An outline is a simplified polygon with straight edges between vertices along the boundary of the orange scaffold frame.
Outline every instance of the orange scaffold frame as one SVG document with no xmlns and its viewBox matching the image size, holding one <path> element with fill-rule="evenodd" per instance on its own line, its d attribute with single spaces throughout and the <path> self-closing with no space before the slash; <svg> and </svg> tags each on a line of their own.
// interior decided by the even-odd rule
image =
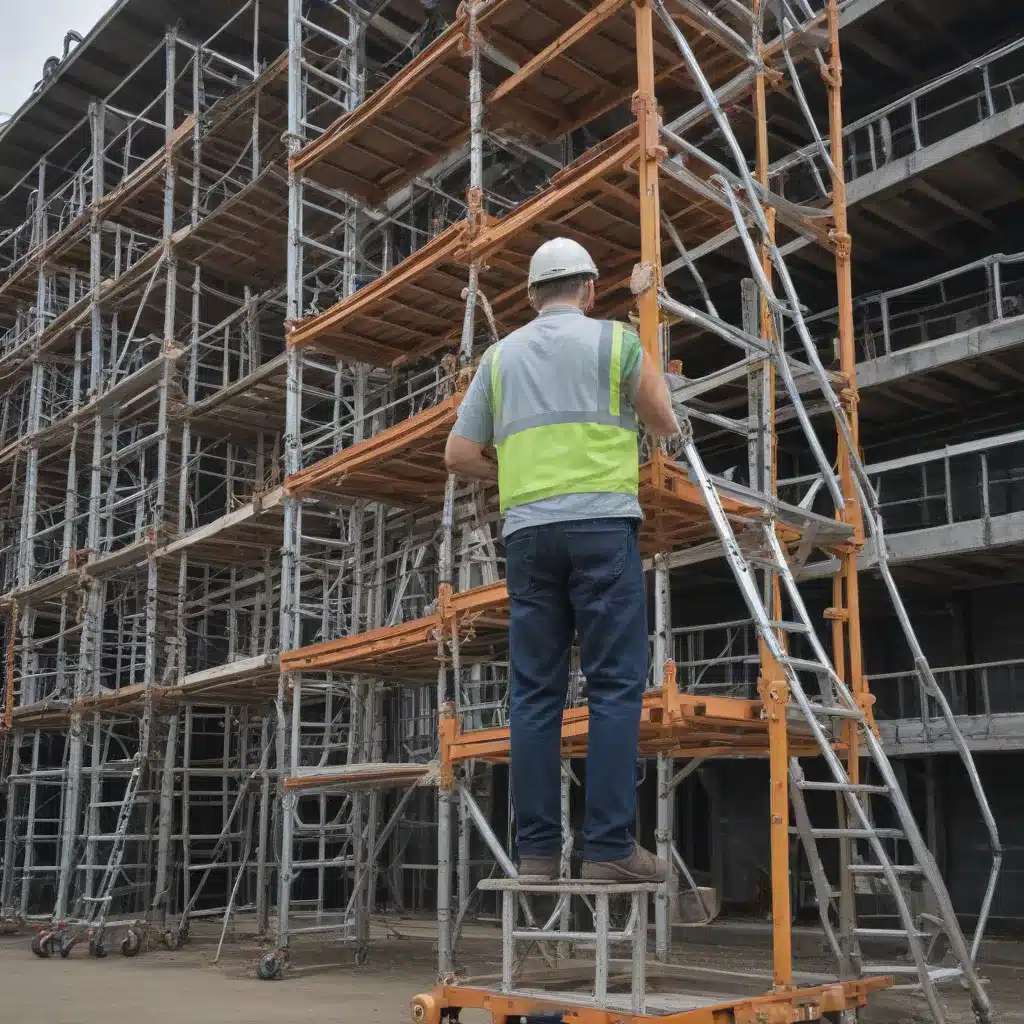
<svg viewBox="0 0 1024 1024">
<path fill-rule="evenodd" d="M 631 96 L 636 122 L 594 148 L 554 177 L 550 187 L 501 219 L 488 218 L 471 187 L 467 216 L 380 278 L 327 310 L 290 324 L 288 344 L 390 367 L 457 342 L 456 308 L 464 299 L 460 276 L 471 267 L 503 327 L 514 327 L 529 315 L 522 274 L 531 248 L 558 230 L 593 246 L 603 270 L 597 301 L 604 316 L 633 310 L 645 354 L 661 366 L 663 224 L 706 242 L 731 225 L 731 217 L 661 168 L 666 159 L 659 99 L 693 93 L 682 62 L 669 56 L 650 0 L 606 0 L 556 25 L 531 53 L 516 52 L 508 36 L 509 19 L 519 18 L 516 0 L 478 2 L 474 30 L 521 62 L 511 77 L 488 82 L 487 127 L 519 126 L 553 139 Z M 759 701 L 680 694 L 672 662 L 660 667 L 661 686 L 645 696 L 640 750 L 647 756 L 759 755 L 768 758 L 771 846 L 773 989 L 768 994 L 657 1018 L 680 1024 L 791 1024 L 861 1007 L 871 992 L 893 984 L 883 976 L 814 987 L 795 987 L 791 947 L 788 759 L 817 749 L 787 716 L 789 690 L 784 673 L 762 644 Z M 472 134 L 463 63 L 473 43 L 473 17 L 464 3 L 456 22 L 384 87 L 291 159 L 291 168 L 376 204 L 459 146 Z M 508 595 L 502 583 L 457 593 L 443 583 L 434 608 L 425 618 L 282 653 L 282 673 L 329 672 L 370 675 L 395 682 L 435 678 L 446 637 L 456 636 L 464 663 L 493 661 L 505 640 Z M 288 478 L 284 487 L 293 498 L 374 499 L 411 509 L 439 506 L 444 497 L 443 443 L 462 399 L 459 387 L 437 406 Z M 846 532 L 828 549 L 839 560 L 830 619 L 836 670 L 868 712 L 872 701 L 863 676 L 856 556 L 864 534 L 848 452 L 839 438 L 838 470 L 846 505 L 840 525 Z M 657 451 L 643 468 L 640 493 L 649 516 L 643 545 L 648 556 L 676 550 L 715 536 L 698 490 L 679 466 Z M 767 94 L 782 78 L 772 67 L 780 46 L 760 44 L 760 68 L 743 80 L 747 62 L 701 20 L 681 15 L 717 87 L 735 81 L 729 104 L 752 97 L 756 126 L 756 177 L 768 185 Z M 840 393 L 853 438 L 858 438 L 850 260 L 842 160 L 833 161 L 829 216 L 802 226 L 834 254 L 839 298 Z M 412 1003 L 417 1024 L 439 1024 L 462 1008 L 488 1010 L 496 1021 L 550 1012 L 558 1001 L 442 984 Z M 843 151 L 837 0 L 828 0 L 791 46 L 828 47 L 822 74 L 828 94 L 832 153 Z M 442 790 L 452 786 L 454 765 L 470 760 L 500 762 L 508 759 L 508 728 L 464 732 L 448 707 L 440 721 Z M 409 143 L 419 155 L 403 164 L 388 148 L 412 105 L 448 90 L 438 106 L 450 127 L 431 139 L 416 137 Z M 580 45 L 597 45 L 596 30 L 628 51 L 632 68 L 629 86 L 614 61 L 605 84 L 590 82 L 572 56 Z M 577 757 L 586 751 L 587 712 L 567 709 L 563 721 L 563 754 Z M 585 1024 L 617 1024 L 649 1018 L 600 1008 L 579 1008 L 571 1015 Z M 859 744 L 851 723 L 838 744 L 852 781 L 858 778 Z M 725 497 L 725 513 L 738 518 L 763 516 L 764 510 Z M 574 81 L 581 103 L 560 105 L 555 82 Z M 800 541 L 799 528 L 775 527 L 784 546 Z M 762 301 L 761 337 L 771 338 L 772 316 Z M 755 22 L 764 0 L 749 0 Z M 786 216 L 768 206 L 770 222 Z"/>
</svg>

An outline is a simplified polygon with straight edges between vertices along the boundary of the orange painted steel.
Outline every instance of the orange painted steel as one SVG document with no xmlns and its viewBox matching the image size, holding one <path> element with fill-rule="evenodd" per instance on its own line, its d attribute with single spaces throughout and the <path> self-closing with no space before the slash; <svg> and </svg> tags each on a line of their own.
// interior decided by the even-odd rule
<svg viewBox="0 0 1024 1024">
<path fill-rule="evenodd" d="M 661 143 L 659 131 L 661 122 L 656 95 L 653 13 L 649 0 L 634 0 L 636 32 L 637 88 L 633 98 L 632 108 L 637 120 L 638 146 L 640 245 L 641 284 L 636 296 L 640 338 L 646 356 L 660 369 L 662 365 L 660 338 L 660 313 L 658 290 L 664 282 L 661 261 L 661 238 L 660 161 L 667 154 Z"/>
<path fill-rule="evenodd" d="M 834 229 L 834 246 L 838 301 L 839 361 L 845 384 L 840 396 L 855 447 L 859 446 L 858 392 L 856 374 L 857 359 L 854 333 L 851 240 L 848 230 L 843 160 L 834 160 L 831 180 Z M 855 549 L 840 554 L 841 568 L 834 578 L 832 618 L 834 650 L 848 658 L 843 676 L 874 728 L 873 710 L 874 698 L 869 692 L 863 671 L 857 554 Z M 842 66 L 839 47 L 839 16 L 837 0 L 828 0 L 826 7 L 829 38 L 829 59 L 821 70 L 828 96 L 831 152 L 843 153 L 842 84 Z M 837 462 L 845 505 L 843 520 L 854 529 L 858 547 L 864 541 L 864 521 L 851 462 L 851 454 L 841 433 L 838 438 Z M 857 780 L 858 766 L 853 758 L 849 767 L 853 781 Z"/>
<path fill-rule="evenodd" d="M 503 582 L 439 598 L 437 609 L 423 618 L 283 653 L 280 664 L 283 672 L 330 671 L 365 674 L 410 681 L 424 681 L 437 677 L 436 643 L 438 631 L 458 623 L 462 659 L 467 663 L 504 659 L 507 623 L 507 593 Z M 699 488 L 690 481 L 685 469 L 659 452 L 641 467 L 639 493 L 646 517 L 639 537 L 644 556 L 710 539 L 716 535 Z M 354 487 L 367 486 L 362 475 L 368 462 L 374 463 L 373 478 L 384 473 L 383 465 L 403 455 L 403 434 L 398 431 L 374 449 L 375 438 L 337 455 L 290 479 L 287 485 L 295 495 L 327 491 L 348 495 L 348 481 L 355 479 Z M 443 445 L 452 416 L 451 408 L 435 418 L 431 409 L 401 425 L 426 445 Z M 721 501 L 728 516 L 740 524 L 763 516 L 760 508 L 723 496 Z M 419 503 L 447 478 L 440 456 L 432 484 L 418 478 Z M 800 533 L 790 527 L 780 527 L 780 538 L 787 543 L 798 541 Z M 435 494 L 436 505 L 443 501 L 443 494 Z M 314 484 L 304 475 L 314 473 Z M 456 405 L 457 394 L 447 401 Z"/>
<path fill-rule="evenodd" d="M 707 242 L 733 226 L 730 212 L 664 171 L 660 108 L 694 91 L 648 0 L 594 0 L 581 16 L 578 5 L 552 0 L 546 26 L 517 41 L 523 19 L 513 0 L 494 0 L 478 10 L 482 38 L 519 64 L 506 74 L 488 65 L 487 127 L 512 126 L 551 139 L 631 96 L 636 122 L 591 149 L 553 177 L 548 187 L 509 214 L 456 223 L 381 279 L 324 313 L 290 325 L 289 345 L 313 345 L 343 357 L 391 366 L 455 344 L 465 271 L 474 262 L 502 330 L 512 330 L 530 318 L 523 273 L 533 248 L 556 234 L 575 238 L 588 247 L 601 267 L 596 315 L 620 318 L 635 307 L 645 353 L 662 364 L 658 293 L 666 251 L 662 230 L 667 219 L 689 247 Z M 861 1007 L 869 993 L 892 985 L 891 978 L 873 978 L 802 989 L 793 987 L 790 921 L 788 759 L 819 752 L 804 723 L 790 719 L 788 686 L 762 646 L 761 701 L 679 694 L 671 663 L 661 686 L 643 697 L 641 756 L 766 756 L 769 763 L 774 992 L 659 1018 L 682 1024 L 791 1024 Z M 450 78 L 467 49 L 465 10 L 454 25 L 388 85 L 292 160 L 294 170 L 340 186 L 373 203 L 385 197 L 469 137 L 465 77 Z M 435 678 L 445 637 L 458 635 L 463 664 L 503 661 L 507 645 L 507 595 L 503 583 L 456 594 L 444 586 L 432 613 L 418 620 L 289 652 L 281 657 L 284 672 L 329 671 L 425 682 Z M 410 442 L 436 454 L 455 412 L 422 415 L 370 448 L 359 446 L 292 479 L 292 493 L 402 494 L 413 489 L 386 468 L 405 465 Z M 640 496 L 647 515 L 641 540 L 645 553 L 672 551 L 715 537 L 702 497 L 682 467 L 659 453 L 640 470 Z M 808 223 L 816 240 L 835 254 L 840 305 L 840 365 L 847 382 L 841 397 L 857 439 L 850 264 L 841 160 L 833 177 L 832 231 Z M 861 663 L 855 544 L 845 544 L 831 610 L 837 668 L 869 710 Z M 523 998 L 474 989 L 441 986 L 413 1002 L 416 1024 L 440 1024 L 443 1011 L 460 1007 L 484 1009 L 503 1019 L 563 1008 L 557 999 Z M 382 139 L 402 138 L 404 112 L 455 92 L 458 128 L 410 143 L 420 154 L 407 165 L 386 156 L 387 141 L 367 158 L 368 140 L 378 128 Z M 448 705 L 440 714 L 442 777 L 450 777 L 453 765 L 465 760 L 506 761 L 510 753 L 507 727 L 464 733 Z M 826 10 L 804 31 L 790 33 L 791 54 L 800 59 L 822 44 L 813 32 L 827 23 L 831 53 L 823 72 L 828 93 L 832 152 L 843 151 L 837 1 L 827 0 Z M 757 177 L 766 185 L 769 160 L 765 97 L 782 82 L 774 67 L 782 49 L 761 45 L 759 72 L 750 79 L 756 125 Z M 713 32 L 679 11 L 713 89 L 748 65 Z M 563 715 L 562 754 L 571 758 L 586 753 L 588 710 L 574 707 Z M 839 470 L 848 504 L 846 523 L 864 538 L 848 455 L 839 442 Z M 648 1017 L 582 1006 L 571 1014 L 586 1024 L 616 1024 Z M 764 516 L 764 510 L 724 498 L 725 511 L 735 524 Z M 439 457 L 431 479 L 416 478 L 438 504 L 445 473 Z M 849 726 L 839 745 L 856 780 L 858 750 Z M 690 159 L 686 168 L 706 181 L 713 172 Z M 776 527 L 784 545 L 799 539 L 796 529 Z M 625 60 L 633 68 L 628 90 L 619 75 Z M 770 337 L 770 315 L 762 305 L 762 333 Z"/>
<path fill-rule="evenodd" d="M 760 673 L 758 687 L 765 704 L 769 727 L 769 819 L 773 982 L 776 987 L 789 988 L 793 983 L 791 916 L 789 770 L 789 747 L 786 719 L 790 691 L 783 668 L 771 652 L 765 638 L 759 638 Z M 753 99 L 753 112 L 756 124 L 756 144 L 755 172 L 758 183 L 769 188 L 770 155 L 767 122 L 767 86 L 765 73 L 756 75 Z M 765 400 L 768 404 L 767 426 L 770 457 L 766 485 L 772 497 L 777 494 L 776 380 L 774 364 L 768 361 Z M 765 212 L 770 237 L 758 249 L 765 280 L 772 281 L 773 269 L 768 243 L 776 243 L 776 218 L 774 209 L 768 208 Z M 759 309 L 760 335 L 769 344 L 777 342 L 774 318 L 766 296 L 762 295 Z M 774 574 L 769 581 L 772 619 L 782 620 L 781 582 Z M 761 15 L 761 0 L 752 0 L 755 18 Z M 778 638 L 784 646 L 788 638 L 780 634 Z"/>
<path fill-rule="evenodd" d="M 542 50 L 509 78 L 500 84 L 487 98 L 488 111 L 492 115 L 501 102 L 521 88 L 532 76 L 537 75 L 565 54 L 608 19 L 612 17 L 629 4 L 631 0 L 605 0 L 590 11 L 566 31 Z"/>
<path fill-rule="evenodd" d="M 551 142 L 626 101 L 636 88 L 635 37 L 629 0 L 605 0 L 586 11 L 570 0 L 546 0 L 543 17 L 524 18 L 519 0 L 492 0 L 480 8 L 476 22 L 486 48 L 504 55 L 504 62 L 482 61 L 487 129 L 509 129 Z M 291 159 L 294 171 L 376 206 L 465 143 L 469 136 L 468 71 L 468 13 L 463 5 L 453 25 L 355 110 L 341 116 L 320 136 Z M 659 24 L 652 28 L 657 44 L 653 73 L 663 100 L 671 98 L 681 108 L 697 103 L 699 97 L 665 28 Z M 711 33 L 702 30 L 693 43 L 714 84 L 724 84 L 741 70 L 744 62 Z M 436 130 L 428 133 L 421 126 L 427 117 Z"/>
<path fill-rule="evenodd" d="M 288 345 L 295 347 L 315 346 L 338 357 L 361 361 L 380 366 L 389 366 L 409 355 L 421 345 L 424 330 L 441 343 L 457 336 L 467 269 L 455 255 L 463 248 L 467 224 L 460 222 L 448 228 L 388 272 L 323 312 L 295 321 L 288 326 Z"/>
<path fill-rule="evenodd" d="M 637 303 L 629 286 L 638 259 L 660 276 L 659 214 L 667 217 L 688 245 L 700 245 L 731 226 L 730 213 L 668 176 L 658 180 L 657 167 L 663 153 L 657 139 L 658 114 L 653 89 L 684 88 L 680 62 L 665 60 L 675 45 L 662 35 L 663 27 L 648 24 L 647 37 L 657 56 L 644 62 L 646 89 L 637 92 L 633 102 L 643 121 L 643 146 L 633 125 L 592 148 L 552 178 L 549 187 L 502 218 L 484 217 L 480 228 L 464 220 L 452 225 L 383 276 L 323 312 L 289 324 L 289 345 L 300 347 L 310 345 L 339 357 L 385 367 L 427 355 L 458 341 L 464 288 L 469 262 L 481 261 L 480 287 L 491 301 L 501 327 L 508 332 L 532 317 L 525 290 L 525 270 L 533 249 L 553 235 L 567 235 L 585 243 L 602 269 L 596 315 L 622 316 Z M 432 46 L 369 100 L 339 122 L 295 159 L 296 169 L 309 168 L 323 159 L 341 160 L 349 139 L 371 135 L 389 107 L 415 92 L 414 75 L 427 76 L 442 56 L 429 57 Z M 609 45 L 610 26 L 615 25 L 615 50 L 632 62 L 633 84 L 620 90 L 619 101 L 634 91 L 638 55 L 629 24 L 628 48 L 623 30 L 631 19 L 623 8 L 612 4 L 596 8 L 582 19 L 589 31 L 579 29 L 578 13 L 568 20 L 566 32 L 538 54 L 520 43 L 509 51 L 523 57 L 549 55 L 542 69 L 556 78 L 563 60 L 578 65 L 578 50 L 594 44 Z M 649 287 L 639 302 L 652 308 L 640 320 L 646 349 L 653 351 L 649 325 L 656 314 L 656 294 Z M 737 58 L 723 50 L 713 81 L 724 80 L 737 71 Z M 437 54 L 449 54 L 461 21 L 436 42 Z M 499 4 L 480 15 L 483 27 L 497 25 Z M 711 170 L 696 164 L 689 170 L 703 178 L 710 178 Z M 499 108 L 511 85 L 505 83 L 505 92 L 496 92 Z M 559 41 L 572 40 L 575 45 L 558 51 Z M 708 35 L 702 45 L 714 44 Z"/>
<path fill-rule="evenodd" d="M 622 318 L 636 303 L 629 287 L 633 268 L 640 255 L 638 148 L 635 129 L 624 129 L 554 176 L 549 187 L 502 218 L 485 218 L 483 227 L 472 237 L 465 221 L 451 226 L 389 272 L 322 313 L 291 323 L 287 342 L 294 347 L 312 346 L 342 358 L 383 366 L 396 365 L 457 344 L 462 294 L 470 261 L 481 261 L 480 287 L 489 298 L 501 328 L 507 332 L 527 322 L 532 315 L 526 293 L 526 268 L 534 248 L 553 235 L 568 235 L 586 245 L 601 268 L 595 315 Z M 662 210 L 691 245 L 707 241 L 731 225 L 727 211 L 670 178 L 661 183 Z"/>
<path fill-rule="evenodd" d="M 480 288 L 489 299 L 501 329 L 506 332 L 526 323 L 533 315 L 526 293 L 526 271 L 531 253 L 544 241 L 559 234 L 572 237 L 586 246 L 601 269 L 594 315 L 622 319 L 638 302 L 631 289 L 634 266 L 642 260 L 660 270 L 662 248 L 667 256 L 669 242 L 657 238 L 646 242 L 641 212 L 651 205 L 640 200 L 655 183 L 650 158 L 643 159 L 636 128 L 631 125 L 591 149 L 553 177 L 548 187 L 501 218 L 485 217 L 475 233 L 467 220 L 455 223 L 378 279 L 323 312 L 289 324 L 288 344 L 294 347 L 312 346 L 338 357 L 383 366 L 397 365 L 457 345 L 468 265 L 476 260 L 480 267 Z M 667 175 L 657 185 L 658 212 L 669 221 L 689 246 L 707 242 L 732 226 L 732 216 L 718 204 Z M 639 320 L 642 336 L 652 315 L 657 316 L 655 291 L 648 289 L 641 302 L 655 307 Z M 711 178 L 711 169 L 696 164 L 689 169 L 701 179 Z M 655 119 L 648 119 L 648 132 L 655 131 Z"/>
<path fill-rule="evenodd" d="M 434 164 L 468 137 L 469 106 L 466 85 L 465 39 L 467 16 L 461 11 L 459 19 L 363 103 L 334 122 L 330 128 L 291 159 L 291 167 L 296 172 L 315 176 L 318 180 L 375 206 L 385 200 L 387 196 Z M 414 126 L 426 116 L 437 131 L 428 133 Z"/>
<path fill-rule="evenodd" d="M 786 989 L 748 998 L 740 998 L 673 1014 L 658 1015 L 636 1014 L 623 1010 L 571 1005 L 567 1012 L 565 1001 L 559 1001 L 557 991 L 546 997 L 509 995 L 482 988 L 440 985 L 413 1000 L 411 1010 L 412 1024 L 441 1024 L 442 1017 L 457 1009 L 470 1009 L 490 1012 L 494 1024 L 504 1024 L 505 1020 L 537 1015 L 569 1017 L 576 1024 L 792 1024 L 825 1020 L 826 1016 L 859 1009 L 866 1005 L 869 994 L 892 987 L 894 978 L 886 976 L 836 982 L 820 986 Z"/>
<path fill-rule="evenodd" d="M 661 552 L 679 550 L 700 542 L 714 539 L 717 535 L 707 512 L 703 496 L 698 486 L 692 482 L 686 469 L 657 450 L 650 460 L 641 465 L 639 481 L 639 496 L 645 515 L 641 530 L 641 550 L 645 557 Z M 723 508 L 738 529 L 750 521 L 763 519 L 762 509 L 724 495 L 719 495 Z M 784 545 L 799 541 L 799 532 L 793 527 L 779 525 L 778 534 Z"/>
<path fill-rule="evenodd" d="M 447 471 L 444 464 L 444 448 L 447 436 L 454 422 L 464 394 L 457 392 L 441 402 L 359 443 L 286 478 L 285 490 L 292 497 L 315 497 L 329 501 L 349 497 L 384 502 L 391 506 L 407 508 L 429 505 L 440 507 L 443 503 Z"/>
<path fill-rule="evenodd" d="M 329 671 L 375 675 L 381 678 L 408 681 L 425 681 L 437 677 L 437 636 L 455 626 L 460 632 L 460 653 L 465 663 L 496 660 L 495 649 L 507 639 L 507 592 L 502 582 L 453 594 L 441 594 L 432 613 L 415 620 L 305 647 L 281 654 L 281 672 Z"/>
<path fill-rule="evenodd" d="M 679 693 L 673 673 L 669 671 L 660 689 L 649 690 L 644 694 L 640 725 L 639 755 L 646 758 L 662 754 L 677 758 L 700 756 L 768 756 L 771 751 L 772 724 L 761 701 L 727 697 Z M 510 758 L 510 735 L 508 726 L 462 731 L 455 716 L 441 716 L 440 729 L 440 754 L 443 767 L 467 761 L 506 763 Z M 588 747 L 589 708 L 583 706 L 566 709 L 563 714 L 560 755 L 565 759 L 586 757 Z M 813 755 L 817 750 L 809 730 L 800 723 L 789 723 L 787 743 L 794 755 Z M 787 723 L 782 719 L 781 729 L 786 733 Z"/>
<path fill-rule="evenodd" d="M 441 402 L 362 442 L 324 459 L 285 480 L 285 490 L 293 497 L 316 497 L 322 499 L 364 498 L 368 500 L 382 500 L 397 507 L 414 508 L 428 505 L 441 508 L 447 474 L 443 458 L 444 446 L 463 396 L 460 391 Z M 716 536 L 699 488 L 691 481 L 685 468 L 658 451 L 639 470 L 639 496 L 645 515 L 640 534 L 641 550 L 645 557 L 662 551 L 677 550 Z M 762 517 L 761 509 L 722 495 L 724 511 L 738 522 Z M 792 527 L 779 527 L 780 539 L 785 543 L 795 542 L 800 536 Z"/>
</svg>

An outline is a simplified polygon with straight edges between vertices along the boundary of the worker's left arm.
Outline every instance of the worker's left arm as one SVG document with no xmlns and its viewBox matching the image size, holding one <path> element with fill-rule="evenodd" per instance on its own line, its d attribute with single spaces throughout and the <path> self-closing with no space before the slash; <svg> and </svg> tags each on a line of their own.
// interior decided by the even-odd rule
<svg viewBox="0 0 1024 1024">
<path fill-rule="evenodd" d="M 665 379 L 643 351 L 637 334 L 627 330 L 623 336 L 622 367 L 622 384 L 624 392 L 649 433 L 656 437 L 670 437 L 678 433 L 678 425 Z"/>
<path fill-rule="evenodd" d="M 457 420 L 447 440 L 445 452 L 445 464 L 449 471 L 464 479 L 492 482 L 497 480 L 497 467 L 495 462 L 486 456 L 485 449 L 493 440 L 493 419 L 491 407 L 490 378 L 490 364 L 491 350 L 487 350 L 459 408 Z"/>
</svg>

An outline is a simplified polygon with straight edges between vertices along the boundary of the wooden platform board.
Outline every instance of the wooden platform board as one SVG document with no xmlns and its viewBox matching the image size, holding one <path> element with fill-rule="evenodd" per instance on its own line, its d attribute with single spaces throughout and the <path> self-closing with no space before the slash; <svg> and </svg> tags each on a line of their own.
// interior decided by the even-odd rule
<svg viewBox="0 0 1024 1024">
<path fill-rule="evenodd" d="M 484 44 L 481 63 L 485 124 L 491 131 L 503 129 L 538 142 L 551 142 L 628 100 L 637 87 L 636 33 L 630 0 L 605 0 L 582 5 L 569 0 L 546 0 L 542 16 L 526 17 L 518 0 L 494 0 L 480 11 L 477 25 Z M 344 115 L 292 159 L 293 169 L 330 187 L 341 189 L 372 205 L 377 205 L 463 144 L 468 137 L 470 116 L 468 79 L 470 60 L 468 12 L 462 7 L 455 21 L 433 42 L 355 110 Z M 666 27 L 654 18 L 655 70 L 659 101 L 684 109 L 699 102 L 698 92 Z M 706 74 L 715 87 L 731 79 L 748 63 L 742 53 L 732 48 L 725 32 L 718 36 L 681 9 L 672 11 L 683 28 L 691 27 L 691 43 Z M 733 30 L 748 36 L 750 27 L 726 8 L 723 17 L 734 22 Z M 424 131 L 425 117 L 436 130 Z"/>
</svg>

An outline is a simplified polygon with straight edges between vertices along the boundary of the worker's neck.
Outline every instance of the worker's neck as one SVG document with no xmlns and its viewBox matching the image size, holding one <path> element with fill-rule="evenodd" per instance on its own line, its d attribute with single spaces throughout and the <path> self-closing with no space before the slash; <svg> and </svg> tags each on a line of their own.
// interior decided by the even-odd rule
<svg viewBox="0 0 1024 1024">
<path fill-rule="evenodd" d="M 547 315 L 561 313 L 570 313 L 583 314 L 583 311 L 579 305 L 570 301 L 554 301 L 544 304 L 540 309 L 538 315 Z"/>
</svg>

